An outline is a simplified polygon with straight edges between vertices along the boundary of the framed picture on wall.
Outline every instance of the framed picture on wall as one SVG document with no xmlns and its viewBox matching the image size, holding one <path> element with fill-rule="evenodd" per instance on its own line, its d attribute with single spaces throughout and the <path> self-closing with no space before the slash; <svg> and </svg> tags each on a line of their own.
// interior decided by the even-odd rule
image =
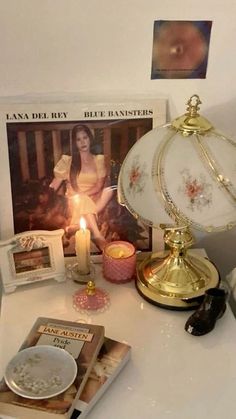
<svg viewBox="0 0 236 419">
<path fill-rule="evenodd" d="M 63 246 L 65 256 L 73 256 L 75 252 L 75 233 L 80 227 L 81 216 L 85 219 L 87 227 L 91 232 L 91 254 L 95 256 L 100 254 L 105 243 L 114 240 L 126 240 L 132 242 L 142 252 L 158 249 L 156 233 L 136 219 L 123 207 L 117 202 L 117 184 L 120 167 L 128 151 L 139 138 L 154 127 L 166 123 L 166 101 L 162 99 L 115 103 L 59 103 L 11 104 L 1 105 L 0 120 L 1 142 L 0 149 L 2 163 L 0 167 L 1 182 L 0 187 L 1 198 L 0 209 L 0 227 L 1 239 L 7 239 L 13 235 L 32 230 L 49 230 L 64 229 Z"/>
</svg>

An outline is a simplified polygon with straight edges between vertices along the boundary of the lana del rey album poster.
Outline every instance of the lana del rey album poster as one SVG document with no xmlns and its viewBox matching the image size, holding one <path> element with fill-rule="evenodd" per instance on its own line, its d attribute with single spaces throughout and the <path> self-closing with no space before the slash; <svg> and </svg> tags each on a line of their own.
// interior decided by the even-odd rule
<svg viewBox="0 0 236 419">
<path fill-rule="evenodd" d="M 122 240 L 132 242 L 138 251 L 145 252 L 152 251 L 157 245 L 156 232 L 133 217 L 126 208 L 117 202 L 117 184 L 120 168 L 126 155 L 136 141 L 153 128 L 166 123 L 166 99 L 147 100 L 136 101 L 72 103 L 8 103 L 0 105 L 0 124 L 1 140 L 0 147 L 1 159 L 0 172 L 1 176 L 0 191 L 1 196 L 0 207 L 0 239 L 6 239 L 24 231 L 64 229 L 63 246 L 65 256 L 73 256 L 75 252 L 75 235 L 83 218 L 91 234 L 91 255 L 99 255 L 107 241 Z"/>
</svg>

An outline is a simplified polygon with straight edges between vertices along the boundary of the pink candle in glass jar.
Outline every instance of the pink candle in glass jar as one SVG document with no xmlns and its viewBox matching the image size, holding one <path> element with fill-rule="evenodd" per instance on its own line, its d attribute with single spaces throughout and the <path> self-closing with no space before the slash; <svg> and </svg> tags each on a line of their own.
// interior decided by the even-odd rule
<svg viewBox="0 0 236 419">
<path fill-rule="evenodd" d="M 134 279 L 136 268 L 136 252 L 135 248 L 131 243 L 124 241 L 113 241 L 106 245 L 103 251 L 103 274 L 106 279 L 112 282 L 119 283 L 123 283 L 128 282 Z"/>
</svg>

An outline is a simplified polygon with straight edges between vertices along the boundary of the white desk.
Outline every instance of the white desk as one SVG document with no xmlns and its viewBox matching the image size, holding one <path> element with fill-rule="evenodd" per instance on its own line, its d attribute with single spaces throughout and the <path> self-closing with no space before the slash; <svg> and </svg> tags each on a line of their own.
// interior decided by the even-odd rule
<svg viewBox="0 0 236 419">
<path fill-rule="evenodd" d="M 236 415 L 235 395 L 236 389 L 236 339 L 235 320 L 229 308 L 222 319 L 217 322 L 216 327 L 211 333 L 202 337 L 193 337 L 185 332 L 184 325 L 191 312 L 179 312 L 162 309 L 148 303 L 139 296 L 133 283 L 122 285 L 111 284 L 100 277 L 97 280 L 97 285 L 104 287 L 111 293 L 111 308 L 106 312 L 89 316 L 78 313 L 72 308 L 72 295 L 79 286 L 71 281 L 59 284 L 53 281 L 35 284 L 18 288 L 16 292 L 3 296 L 0 335 L 1 348 L 0 371 L 1 375 L 7 363 L 15 354 L 37 317 L 41 316 L 74 320 L 80 320 L 104 325 L 107 336 L 130 343 L 132 347 L 132 359 L 110 387 L 88 416 L 88 419 L 210 419 L 234 419 Z M 98 266 L 98 271 L 102 268 Z"/>
</svg>

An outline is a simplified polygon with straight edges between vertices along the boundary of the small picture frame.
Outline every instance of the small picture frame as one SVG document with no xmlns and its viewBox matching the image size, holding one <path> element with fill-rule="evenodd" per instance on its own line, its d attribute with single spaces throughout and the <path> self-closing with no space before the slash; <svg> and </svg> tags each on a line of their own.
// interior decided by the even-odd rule
<svg viewBox="0 0 236 419">
<path fill-rule="evenodd" d="M 62 241 L 62 237 L 64 233 L 64 229 L 60 229 L 52 231 L 38 230 L 25 232 L 14 235 L 11 239 L 0 241 L 1 274 L 4 291 L 8 293 L 15 291 L 16 287 L 44 280 L 54 279 L 61 283 L 66 280 L 64 258 Z"/>
</svg>

